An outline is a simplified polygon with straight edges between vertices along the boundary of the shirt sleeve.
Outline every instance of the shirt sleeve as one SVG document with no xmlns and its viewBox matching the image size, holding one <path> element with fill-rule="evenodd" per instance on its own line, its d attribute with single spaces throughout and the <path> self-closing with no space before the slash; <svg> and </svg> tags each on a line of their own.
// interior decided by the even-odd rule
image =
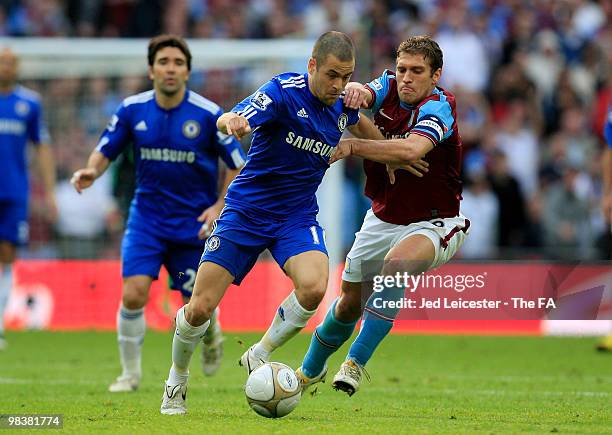
<svg viewBox="0 0 612 435">
<path fill-rule="evenodd" d="M 239 141 L 232 135 L 227 135 L 217 130 L 215 136 L 215 147 L 220 157 L 230 169 L 238 169 L 244 166 L 246 157 L 241 145 Z M 220 109 L 214 118 L 212 124 L 212 128 L 216 129 L 216 120 L 222 115 L 223 111 Z"/>
<path fill-rule="evenodd" d="M 448 101 L 442 101 L 430 100 L 420 108 L 417 122 L 410 132 L 410 134 L 417 134 L 428 138 L 435 146 L 452 135 L 453 132 L 451 127 L 454 123 L 454 119 L 452 115 L 452 110 Z"/>
<path fill-rule="evenodd" d="M 122 103 L 110 120 L 100 138 L 96 150 L 100 152 L 111 161 L 115 160 L 130 142 L 132 137 L 128 115 L 129 115 L 128 111 L 124 104 Z"/>
<path fill-rule="evenodd" d="M 612 148 L 612 105 L 608 111 L 608 115 L 607 120 L 604 127 L 604 137 L 609 147 Z"/>
<path fill-rule="evenodd" d="M 273 79 L 262 86 L 254 93 L 246 98 L 235 106 L 231 111 L 243 116 L 248 120 L 250 125 L 253 130 L 258 127 L 274 119 L 279 115 L 282 99 L 282 95 L 277 85 Z"/>
<path fill-rule="evenodd" d="M 381 76 L 373 80 L 365 85 L 367 89 L 372 93 L 373 99 L 371 107 L 372 112 L 375 113 L 379 110 L 383 102 L 389 91 L 390 87 L 390 82 L 391 78 L 394 78 L 394 74 L 388 70 L 385 70 Z"/>
<path fill-rule="evenodd" d="M 347 125 L 353 125 L 358 123 L 360 118 L 359 110 L 357 109 L 345 109 L 348 117 Z"/>
<path fill-rule="evenodd" d="M 41 143 L 50 143 L 50 136 L 47 128 L 43 118 L 42 109 L 40 103 L 35 103 L 37 104 L 32 104 L 31 115 L 28 120 L 27 127 L 27 131 L 28 139 L 32 142 L 37 145 Z"/>
</svg>

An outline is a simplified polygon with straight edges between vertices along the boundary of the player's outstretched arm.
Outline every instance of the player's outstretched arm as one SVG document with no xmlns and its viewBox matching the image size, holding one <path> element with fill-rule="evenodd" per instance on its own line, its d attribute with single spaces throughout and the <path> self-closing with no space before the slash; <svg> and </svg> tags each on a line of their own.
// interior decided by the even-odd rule
<svg viewBox="0 0 612 435">
<path fill-rule="evenodd" d="M 37 148 L 37 163 L 44 186 L 46 198 L 46 205 L 49 218 L 53 223 L 57 217 L 57 206 L 55 196 L 56 172 L 55 162 L 52 150 L 50 145 L 42 142 Z"/>
<path fill-rule="evenodd" d="M 71 183 L 75 188 L 78 193 L 80 193 L 85 189 L 91 186 L 97 178 L 101 176 L 106 170 L 110 164 L 110 160 L 100 152 L 94 149 L 88 160 L 87 167 L 75 171 L 71 179 Z"/>
<path fill-rule="evenodd" d="M 350 82 L 345 86 L 344 97 L 344 105 L 349 108 L 354 109 L 366 108 L 366 109 L 371 107 L 373 100 L 372 94 L 363 84 L 356 82 Z"/>
<path fill-rule="evenodd" d="M 251 128 L 248 121 L 245 117 L 233 112 L 226 112 L 218 118 L 216 123 L 218 130 L 227 135 L 232 135 L 238 139 L 240 139 L 247 134 L 251 133 Z"/>
<path fill-rule="evenodd" d="M 366 159 L 386 164 L 398 166 L 411 164 L 423 158 L 433 147 L 433 143 L 426 137 L 414 134 L 410 134 L 408 138 L 402 139 L 378 140 L 371 140 L 352 138 L 342 139 L 338 145 L 337 150 L 341 150 L 341 153 L 334 153 L 330 159 L 330 164 L 349 155 L 354 155 Z M 349 154 L 345 154 L 349 149 Z"/>
</svg>

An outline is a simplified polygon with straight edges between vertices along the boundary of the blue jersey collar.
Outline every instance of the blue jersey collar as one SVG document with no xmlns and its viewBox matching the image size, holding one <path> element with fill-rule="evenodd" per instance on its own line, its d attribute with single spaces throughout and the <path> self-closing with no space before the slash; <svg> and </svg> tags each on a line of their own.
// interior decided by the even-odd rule
<svg viewBox="0 0 612 435">
<path fill-rule="evenodd" d="M 157 94 L 156 90 L 155 92 L 154 90 L 154 97 L 153 99 L 157 108 L 162 111 L 169 112 L 179 109 L 180 107 L 184 105 L 185 101 L 188 99 L 190 91 L 188 87 L 186 87 L 185 93 L 183 98 L 179 104 L 172 108 L 168 109 L 161 107 L 158 103 L 156 98 Z"/>
</svg>

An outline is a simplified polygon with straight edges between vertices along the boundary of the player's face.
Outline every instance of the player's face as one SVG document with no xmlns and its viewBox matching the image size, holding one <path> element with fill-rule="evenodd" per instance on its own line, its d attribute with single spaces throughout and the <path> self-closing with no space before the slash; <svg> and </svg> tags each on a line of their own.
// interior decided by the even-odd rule
<svg viewBox="0 0 612 435">
<path fill-rule="evenodd" d="M 156 52 L 153 65 L 149 69 L 149 78 L 153 81 L 153 85 L 156 92 L 160 92 L 168 96 L 172 96 L 185 88 L 185 84 L 189 77 L 189 72 L 186 58 L 182 51 L 175 47 L 165 47 Z"/>
<path fill-rule="evenodd" d="M 10 86 L 15 83 L 17 72 L 17 64 L 18 64 L 16 56 L 10 49 L 5 49 L 0 52 L 0 86 L 5 87 Z"/>
<path fill-rule="evenodd" d="M 310 90 L 320 101 L 327 105 L 333 105 L 340 96 L 349 81 L 354 70 L 355 64 L 354 60 L 348 61 L 341 61 L 336 57 L 332 55 L 328 55 L 324 63 L 317 65 L 316 59 L 312 58 L 308 62 L 309 82 Z"/>
<path fill-rule="evenodd" d="M 417 104 L 429 96 L 432 92 L 441 75 L 441 69 L 436 70 L 432 75 L 431 67 L 424 57 L 424 55 L 418 54 L 411 54 L 402 52 L 396 61 L 396 75 L 399 98 L 402 102 L 413 105 Z"/>
</svg>

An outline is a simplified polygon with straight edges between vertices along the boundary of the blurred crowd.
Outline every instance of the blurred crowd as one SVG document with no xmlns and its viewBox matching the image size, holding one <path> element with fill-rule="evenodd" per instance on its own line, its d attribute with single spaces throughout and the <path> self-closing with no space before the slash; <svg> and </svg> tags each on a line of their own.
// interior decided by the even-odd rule
<svg viewBox="0 0 612 435">
<path fill-rule="evenodd" d="M 472 220 L 472 232 L 461 253 L 463 258 L 488 259 L 542 258 L 568 260 L 593 260 L 610 258 L 610 231 L 600 210 L 602 131 L 608 105 L 612 103 L 612 0 L 343 0 L 232 0 L 0 0 L 0 33 L 13 36 L 148 37 L 165 31 L 193 38 L 313 38 L 331 28 L 349 33 L 358 46 L 356 80 L 364 82 L 379 75 L 386 68 L 394 69 L 395 47 L 409 35 L 432 34 L 444 51 L 443 86 L 457 95 L 458 125 L 465 147 L 463 213 Z M 44 96 L 48 119 L 58 157 L 60 176 L 59 191 L 71 202 L 67 176 L 84 163 L 104 125 L 123 97 L 149 87 L 145 77 L 95 78 L 27 82 Z M 108 214 L 93 227 L 74 235 L 72 222 L 61 223 L 62 215 L 73 221 L 79 220 L 77 208 L 60 214 L 55 236 L 70 240 L 86 238 L 119 240 L 125 195 L 116 179 L 126 174 L 110 175 L 97 203 L 105 205 Z M 254 90 L 240 78 L 241 71 L 211 70 L 194 74 L 190 86 L 228 109 Z M 347 250 L 368 204 L 362 194 L 363 174 L 360 161 L 350 160 L 346 163 L 344 238 Z M 53 230 L 41 223 L 33 235 L 34 241 L 54 238 Z M 93 250 L 91 256 L 117 256 L 116 247 L 106 243 L 104 249 Z"/>
</svg>

